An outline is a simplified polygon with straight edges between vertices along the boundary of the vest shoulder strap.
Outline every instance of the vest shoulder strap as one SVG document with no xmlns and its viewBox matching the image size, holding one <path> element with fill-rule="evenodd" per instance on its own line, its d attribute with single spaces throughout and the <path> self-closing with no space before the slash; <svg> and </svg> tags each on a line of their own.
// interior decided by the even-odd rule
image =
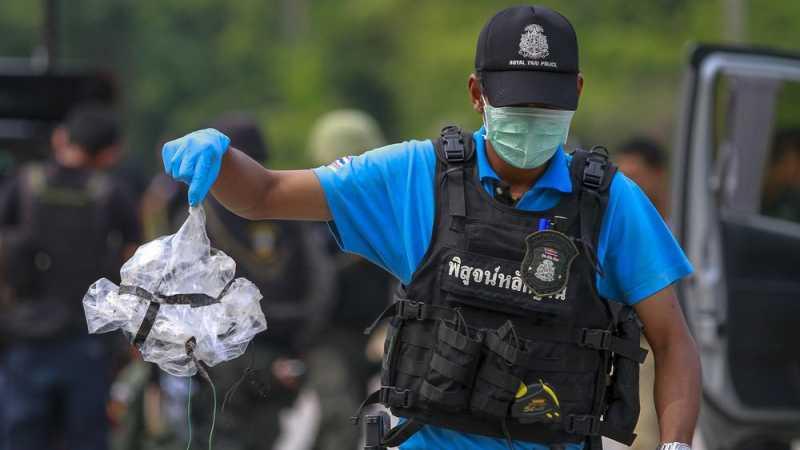
<svg viewBox="0 0 800 450">
<path fill-rule="evenodd" d="M 602 221 L 608 202 L 611 184 L 618 168 L 610 161 L 607 149 L 601 146 L 595 146 L 588 151 L 578 149 L 573 153 L 570 168 L 573 188 L 577 193 L 579 199 L 580 237 L 581 243 L 595 271 L 602 276 L 603 270 L 596 254 Z"/>
<path fill-rule="evenodd" d="M 466 217 L 465 179 L 468 174 L 466 169 L 474 164 L 474 144 L 471 133 L 465 132 L 460 128 L 454 125 L 450 125 L 443 128 L 439 138 L 433 140 L 435 151 L 440 164 L 436 165 L 440 168 L 437 178 L 442 177 L 437 182 L 437 186 L 446 186 L 448 214 L 451 218 L 451 229 L 458 232 L 463 231 L 464 221 Z"/>
</svg>

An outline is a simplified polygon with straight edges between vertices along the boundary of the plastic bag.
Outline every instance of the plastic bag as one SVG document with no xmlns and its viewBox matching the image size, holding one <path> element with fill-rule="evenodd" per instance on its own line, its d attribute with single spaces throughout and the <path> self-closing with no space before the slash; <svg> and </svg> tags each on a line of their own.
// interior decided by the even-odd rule
<svg viewBox="0 0 800 450">
<path fill-rule="evenodd" d="M 201 206 L 190 209 L 189 217 L 176 234 L 162 237 L 141 246 L 121 269 L 120 287 L 103 277 L 90 287 L 83 300 L 85 315 L 90 333 L 104 333 L 119 329 L 138 347 L 144 360 L 155 363 L 168 373 L 178 376 L 193 376 L 198 369 L 193 357 L 211 366 L 236 358 L 244 353 L 248 344 L 257 333 L 266 330 L 266 320 L 260 306 L 261 294 L 253 283 L 243 278 L 234 278 L 236 265 L 232 258 L 210 246 L 205 227 L 205 214 Z"/>
</svg>

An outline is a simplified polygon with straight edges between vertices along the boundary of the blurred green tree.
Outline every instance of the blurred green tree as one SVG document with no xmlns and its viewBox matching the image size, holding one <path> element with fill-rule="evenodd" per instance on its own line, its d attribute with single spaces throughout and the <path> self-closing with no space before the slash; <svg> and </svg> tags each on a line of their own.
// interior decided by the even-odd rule
<svg viewBox="0 0 800 450">
<path fill-rule="evenodd" d="M 273 147 L 273 167 L 299 167 L 309 163 L 305 150 L 308 130 L 317 116 L 333 108 L 356 107 L 376 115 L 391 139 L 430 137 L 447 121 L 470 127 L 480 126 L 480 118 L 472 112 L 466 94 L 466 79 L 473 66 L 474 47 L 480 28 L 495 11 L 518 1 L 412 0 L 240 0 L 231 3 L 208 0 L 164 0 L 157 2 L 126 0 L 72 0 L 60 2 L 61 52 L 65 59 L 80 60 L 115 71 L 122 82 L 130 146 L 156 170 L 158 141 L 200 127 L 222 110 L 241 109 L 251 112 L 263 123 Z M 648 132 L 666 140 L 670 137 L 680 78 L 689 41 L 724 41 L 726 1 L 656 0 L 633 2 L 626 0 L 541 0 L 568 16 L 578 31 L 586 89 L 571 134 L 582 143 L 601 142 L 613 145 L 634 132 Z M 797 51 L 800 30 L 793 22 L 800 14 L 800 3 L 795 0 L 772 0 L 768 8 L 756 8 L 753 2 L 745 13 L 746 42 Z M 38 45 L 42 10 L 40 2 L 28 0 L 3 0 L 0 4 L 0 56 L 27 56 Z"/>
</svg>

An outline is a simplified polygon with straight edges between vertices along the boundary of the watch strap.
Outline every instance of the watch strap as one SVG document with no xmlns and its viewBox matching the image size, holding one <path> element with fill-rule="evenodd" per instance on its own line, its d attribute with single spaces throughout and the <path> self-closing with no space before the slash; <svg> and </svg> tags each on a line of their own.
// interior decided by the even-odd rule
<svg viewBox="0 0 800 450">
<path fill-rule="evenodd" d="M 664 443 L 659 446 L 658 450 L 691 450 L 691 447 L 687 444 L 676 442 L 673 442 L 669 443 Z"/>
</svg>

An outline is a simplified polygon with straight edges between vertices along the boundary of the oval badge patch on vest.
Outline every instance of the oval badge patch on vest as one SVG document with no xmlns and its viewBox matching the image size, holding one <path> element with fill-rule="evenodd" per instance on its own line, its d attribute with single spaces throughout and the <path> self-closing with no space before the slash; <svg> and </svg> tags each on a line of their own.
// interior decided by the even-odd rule
<svg viewBox="0 0 800 450">
<path fill-rule="evenodd" d="M 552 230 L 536 231 L 525 238 L 526 253 L 520 268 L 523 281 L 536 296 L 544 296 L 553 295 L 561 291 L 567 284 L 569 273 L 572 263 L 578 252 L 577 248 L 569 237 L 560 232 Z"/>
</svg>

